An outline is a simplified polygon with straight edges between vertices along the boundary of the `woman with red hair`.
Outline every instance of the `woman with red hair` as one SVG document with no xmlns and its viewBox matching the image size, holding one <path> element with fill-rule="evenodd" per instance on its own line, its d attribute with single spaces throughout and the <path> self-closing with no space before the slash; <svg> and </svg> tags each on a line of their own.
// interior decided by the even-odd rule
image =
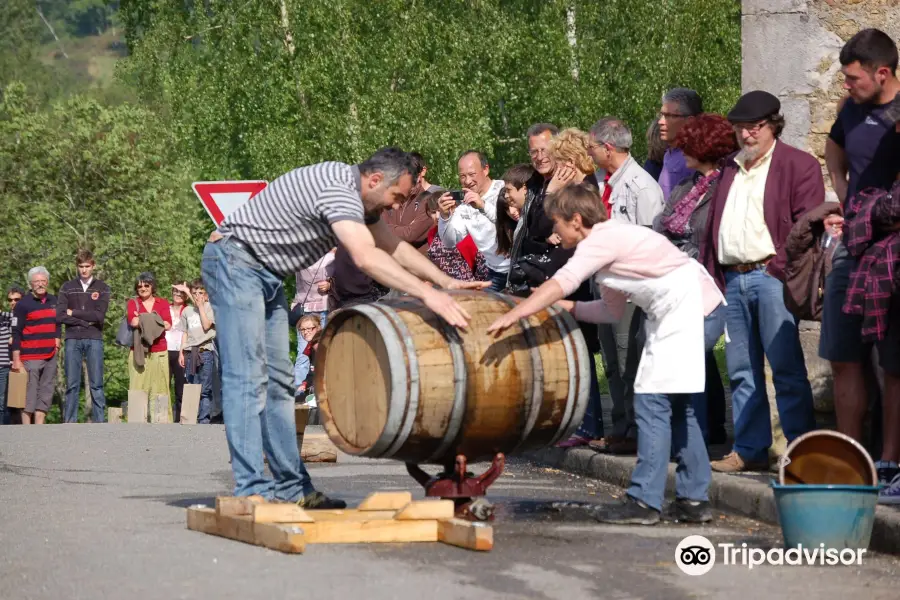
<svg viewBox="0 0 900 600">
<path fill-rule="evenodd" d="M 679 183 L 672 191 L 667 205 L 655 221 L 654 228 L 694 260 L 699 257 L 700 240 L 705 236 L 710 201 L 714 196 L 722 166 L 729 156 L 737 152 L 738 146 L 733 128 L 724 116 L 705 113 L 689 119 L 679 132 L 673 146 L 682 150 L 688 167 L 695 170 L 695 174 Z M 726 443 L 724 390 L 713 351 L 724 330 L 724 311 L 720 307 L 707 317 L 705 322 L 706 366 L 707 375 L 705 392 L 694 395 L 692 402 L 705 441 L 709 444 Z"/>
</svg>

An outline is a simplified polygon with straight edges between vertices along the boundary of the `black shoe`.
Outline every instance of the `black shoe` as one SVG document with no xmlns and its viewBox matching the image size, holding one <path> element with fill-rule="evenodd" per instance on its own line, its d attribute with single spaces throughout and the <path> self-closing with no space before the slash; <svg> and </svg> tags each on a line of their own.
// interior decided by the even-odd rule
<svg viewBox="0 0 900 600">
<path fill-rule="evenodd" d="M 878 480 L 878 483 L 886 485 L 889 485 L 898 474 L 900 474 L 900 468 L 884 467 L 876 468 Z"/>
<path fill-rule="evenodd" d="M 595 519 L 603 523 L 616 524 L 625 524 L 656 525 L 660 520 L 660 512 L 650 507 L 644 503 L 631 497 L 626 495 L 623 503 L 606 508 L 601 508 L 596 511 L 594 515 Z"/>
<path fill-rule="evenodd" d="M 705 523 L 711 521 L 713 517 L 709 501 L 692 501 L 682 498 L 677 498 L 673 505 L 673 517 L 676 522 L 697 523 Z"/>
<path fill-rule="evenodd" d="M 307 509 L 345 509 L 347 505 L 345 501 L 330 498 L 321 492 L 316 491 L 300 499 L 297 504 L 300 508 Z"/>
</svg>

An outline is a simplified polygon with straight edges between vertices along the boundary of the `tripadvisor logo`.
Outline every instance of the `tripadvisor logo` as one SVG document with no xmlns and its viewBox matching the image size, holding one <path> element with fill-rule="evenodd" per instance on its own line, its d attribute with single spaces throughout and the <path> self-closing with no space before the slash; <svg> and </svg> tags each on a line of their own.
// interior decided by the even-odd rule
<svg viewBox="0 0 900 600">
<path fill-rule="evenodd" d="M 675 560 L 678 567 L 686 574 L 696 576 L 708 573 L 716 563 L 717 554 L 721 557 L 720 564 L 727 566 L 734 565 L 745 566 L 749 569 L 763 565 L 784 566 L 814 566 L 861 565 L 866 549 L 846 549 L 827 548 L 823 543 L 816 547 L 773 548 L 768 550 L 748 547 L 746 543 L 739 545 L 728 543 L 717 544 L 719 551 L 705 536 L 694 535 L 684 538 L 675 549 Z"/>
</svg>

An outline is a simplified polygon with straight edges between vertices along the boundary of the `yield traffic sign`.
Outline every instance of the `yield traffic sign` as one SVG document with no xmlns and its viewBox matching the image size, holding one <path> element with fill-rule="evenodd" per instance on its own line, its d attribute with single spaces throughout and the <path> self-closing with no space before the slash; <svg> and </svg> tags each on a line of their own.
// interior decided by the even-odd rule
<svg viewBox="0 0 900 600">
<path fill-rule="evenodd" d="M 260 180 L 256 181 L 231 181 L 193 182 L 192 188 L 216 226 L 220 225 L 225 218 L 242 206 L 268 186 L 268 181 Z"/>
</svg>

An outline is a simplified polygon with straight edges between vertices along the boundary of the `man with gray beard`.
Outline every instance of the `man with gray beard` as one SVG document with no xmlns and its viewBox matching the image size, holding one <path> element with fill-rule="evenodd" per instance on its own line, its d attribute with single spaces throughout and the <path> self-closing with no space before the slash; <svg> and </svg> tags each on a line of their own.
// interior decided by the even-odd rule
<svg viewBox="0 0 900 600">
<path fill-rule="evenodd" d="M 782 279 L 786 260 L 785 242 L 795 222 L 804 214 L 825 201 L 824 177 L 816 158 L 779 140 L 784 124 L 779 99 L 766 91 L 753 91 L 742 96 L 727 116 L 733 127 L 741 150 L 725 163 L 716 193 L 711 201 L 707 237 L 700 250 L 701 260 L 726 296 L 726 361 L 733 392 L 734 450 L 722 460 L 711 463 L 715 471 L 734 472 L 768 469 L 768 449 L 772 443 L 769 407 L 766 394 L 765 361 L 767 357 L 772 369 L 778 412 L 788 443 L 815 427 L 812 396 L 795 317 L 785 306 Z"/>
</svg>

